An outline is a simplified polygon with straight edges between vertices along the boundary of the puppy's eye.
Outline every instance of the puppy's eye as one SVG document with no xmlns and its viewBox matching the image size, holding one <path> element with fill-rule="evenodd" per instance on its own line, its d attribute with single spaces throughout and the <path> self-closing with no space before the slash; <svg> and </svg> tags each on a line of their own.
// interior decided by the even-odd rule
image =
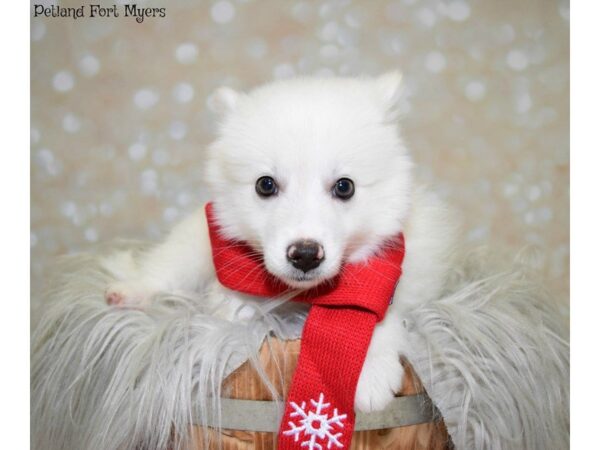
<svg viewBox="0 0 600 450">
<path fill-rule="evenodd" d="M 343 200 L 347 200 L 351 198 L 355 193 L 355 189 L 353 181 L 347 178 L 342 178 L 337 180 L 332 189 L 333 195 L 338 198 Z"/>
<path fill-rule="evenodd" d="M 255 189 L 258 195 L 262 197 L 268 197 L 274 195 L 278 192 L 278 187 L 275 181 L 272 177 L 267 176 L 263 176 L 257 180 L 255 185 Z"/>
</svg>

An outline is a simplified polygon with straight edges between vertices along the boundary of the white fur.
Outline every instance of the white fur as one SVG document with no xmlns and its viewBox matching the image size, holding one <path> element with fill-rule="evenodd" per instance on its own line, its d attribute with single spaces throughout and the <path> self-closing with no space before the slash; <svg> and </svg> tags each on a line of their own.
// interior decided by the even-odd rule
<svg viewBox="0 0 600 450">
<path fill-rule="evenodd" d="M 403 374 L 400 357 L 406 354 L 406 341 L 401 332 L 402 309 L 410 304 L 420 303 L 437 295 L 447 269 L 448 251 L 453 246 L 455 226 L 448 218 L 443 205 L 430 194 L 414 187 L 411 174 L 412 163 L 395 121 L 401 93 L 401 74 L 392 72 L 375 79 L 296 79 L 265 85 L 247 94 L 238 94 L 228 88 L 217 90 L 210 102 L 222 116 L 217 140 L 209 147 L 206 165 L 206 181 L 210 187 L 218 221 L 229 238 L 248 242 L 263 255 L 266 269 L 292 287 L 308 288 L 334 277 L 344 263 L 366 260 L 390 238 L 403 231 L 406 238 L 406 256 L 403 275 L 387 318 L 377 326 L 357 389 L 356 407 L 364 412 L 384 408 L 401 385 Z M 239 309 L 247 299 L 242 295 L 225 290 L 215 280 L 204 216 L 202 209 L 175 228 L 164 243 L 148 254 L 135 278 L 112 285 L 106 294 L 109 300 L 131 305 L 147 303 L 158 292 L 204 291 L 212 305 L 227 304 L 230 312 Z M 309 280 L 297 280 L 298 271 L 286 259 L 286 248 L 298 239 L 314 239 L 323 245 L 326 257 L 319 267 L 308 273 Z M 341 177 L 353 179 L 357 191 L 350 200 L 342 201 L 331 196 L 331 186 Z M 279 185 L 279 195 L 267 199 L 257 196 L 254 186 L 257 178 L 271 175 Z"/>
<path fill-rule="evenodd" d="M 294 338 L 300 334 L 305 311 L 291 308 L 297 304 L 269 301 L 249 304 L 255 312 L 250 319 L 223 320 L 207 307 L 206 299 L 197 293 L 192 297 L 160 295 L 143 310 L 107 307 L 102 289 L 115 278 L 100 267 L 108 260 L 126 274 L 133 270 L 146 252 L 129 243 L 120 247 L 134 257 L 107 258 L 106 254 L 115 251 L 115 246 L 91 255 L 72 255 L 59 262 L 39 309 L 44 315 L 32 318 L 35 331 L 31 341 L 31 415 L 32 447 L 50 450 L 75 449 L 188 449 L 187 427 L 191 421 L 201 424 L 219 412 L 222 379 L 247 358 L 257 368 L 256 351 L 263 340 L 268 341 L 272 333 L 281 338 Z M 407 343 L 407 356 L 435 405 L 440 409 L 456 449 L 484 450 L 566 449 L 569 441 L 569 369 L 568 318 L 559 314 L 543 285 L 520 256 L 516 262 L 501 255 L 501 264 L 494 263 L 499 251 L 460 252 L 453 259 L 453 269 L 443 285 L 441 296 L 406 308 L 400 326 Z M 170 441 L 174 430 L 182 438 L 177 446 Z M 379 359 L 378 365 L 385 371 L 389 360 Z M 381 373 L 369 364 L 370 375 L 376 377 Z"/>
<path fill-rule="evenodd" d="M 154 450 L 190 448 L 188 430 L 191 423 L 218 422 L 222 379 L 248 359 L 262 376 L 256 353 L 263 341 L 268 342 L 272 333 L 281 338 L 298 338 L 306 311 L 276 301 L 245 305 L 255 310 L 250 319 L 223 320 L 200 293 L 193 296 L 160 295 L 142 311 L 135 308 L 120 309 L 107 306 L 102 293 L 106 285 L 116 279 L 102 267 L 109 261 L 126 273 L 136 269 L 137 261 L 147 255 L 147 248 L 129 243 L 121 246 L 121 255 L 131 254 L 133 258 L 115 258 L 102 250 L 93 255 L 77 255 L 65 257 L 57 263 L 57 270 L 42 304 L 44 315 L 34 317 L 35 331 L 32 337 L 31 400 L 32 448 L 53 450 L 72 449 L 92 449 L 115 450 L 139 448 Z M 180 439 L 176 446 L 171 440 L 174 431 Z M 265 379 L 266 386 L 276 395 L 273 386 Z"/>
</svg>

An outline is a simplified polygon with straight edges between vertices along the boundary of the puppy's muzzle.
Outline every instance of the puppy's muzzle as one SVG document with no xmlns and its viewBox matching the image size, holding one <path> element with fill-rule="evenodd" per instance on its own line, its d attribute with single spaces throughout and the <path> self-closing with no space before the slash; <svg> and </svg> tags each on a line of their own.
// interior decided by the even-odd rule
<svg viewBox="0 0 600 450">
<path fill-rule="evenodd" d="M 303 240 L 292 243 L 287 250 L 287 259 L 294 267 L 306 273 L 307 272 L 319 266 L 324 259 L 325 256 L 323 247 L 317 242 L 313 240 Z"/>
</svg>

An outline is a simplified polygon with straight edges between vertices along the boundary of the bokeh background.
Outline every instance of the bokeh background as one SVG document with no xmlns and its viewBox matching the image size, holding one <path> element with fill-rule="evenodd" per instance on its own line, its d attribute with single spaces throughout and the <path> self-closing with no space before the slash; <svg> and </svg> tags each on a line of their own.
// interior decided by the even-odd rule
<svg viewBox="0 0 600 450">
<path fill-rule="evenodd" d="M 119 237 L 155 240 L 204 200 L 200 167 L 203 150 L 214 134 L 214 121 L 206 106 L 211 92 L 222 84 L 245 90 L 268 80 L 303 74 L 373 75 L 398 67 L 405 73 L 404 134 L 415 157 L 420 177 L 430 183 L 462 213 L 467 240 L 512 249 L 535 243 L 544 253 L 549 286 L 565 301 L 568 297 L 569 245 L 569 3 L 551 0 L 461 0 L 439 1 L 411 0 L 334 0 L 312 1 L 259 0 L 173 1 L 136 1 L 139 6 L 166 7 L 166 18 L 146 18 L 142 23 L 123 17 L 109 19 L 31 18 L 31 247 L 32 293 L 39 296 L 56 255 L 88 249 L 99 243 Z M 37 3 L 79 6 L 90 2 L 81 0 Z"/>
</svg>

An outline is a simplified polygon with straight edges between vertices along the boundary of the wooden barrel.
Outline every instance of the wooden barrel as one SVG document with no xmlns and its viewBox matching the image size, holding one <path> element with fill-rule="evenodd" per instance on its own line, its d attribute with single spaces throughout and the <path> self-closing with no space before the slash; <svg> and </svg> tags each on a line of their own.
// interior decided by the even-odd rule
<svg viewBox="0 0 600 450">
<path fill-rule="evenodd" d="M 443 450 L 453 448 L 443 420 L 441 418 L 433 422 L 392 428 L 354 432 L 351 450 Z M 217 436 L 214 430 L 208 430 L 209 440 L 204 439 L 203 434 L 205 430 L 198 426 L 194 426 L 192 450 L 210 450 L 218 448 L 216 442 L 220 441 L 221 450 L 272 450 L 277 448 L 277 433 L 222 429 L 221 436 Z M 268 343 L 264 343 L 260 351 L 260 363 L 279 394 L 286 395 L 295 369 L 300 348 L 300 341 L 281 341 L 272 338 Z M 226 379 L 223 386 L 224 397 L 232 399 L 273 401 L 271 393 L 250 363 L 246 362 Z M 406 373 L 401 391 L 396 396 L 408 396 L 424 393 L 423 386 L 408 363 L 404 362 Z"/>
</svg>

